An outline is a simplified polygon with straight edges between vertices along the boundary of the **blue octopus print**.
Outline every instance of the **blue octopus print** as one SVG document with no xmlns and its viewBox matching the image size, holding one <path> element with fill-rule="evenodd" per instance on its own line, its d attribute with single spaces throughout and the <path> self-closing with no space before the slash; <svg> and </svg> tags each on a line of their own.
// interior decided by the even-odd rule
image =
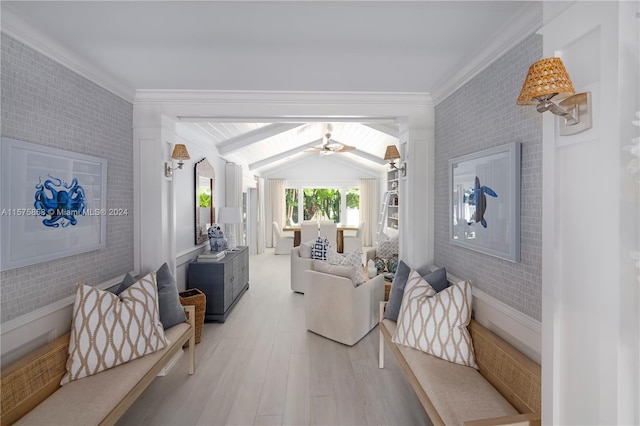
<svg viewBox="0 0 640 426">
<path fill-rule="evenodd" d="M 84 190 L 75 177 L 70 185 L 56 177 L 49 175 L 50 179 L 46 179 L 44 184 L 40 181 L 35 187 L 36 189 L 34 206 L 41 216 L 47 216 L 42 222 L 45 226 L 56 228 L 59 227 L 64 227 L 77 224 L 77 216 L 85 213 L 86 201 Z"/>
<path fill-rule="evenodd" d="M 481 186 L 479 178 L 476 175 L 475 180 L 475 184 L 473 189 L 470 194 L 465 196 L 463 201 L 471 205 L 475 206 L 475 213 L 468 224 L 470 225 L 474 223 L 480 222 L 484 228 L 487 228 L 487 223 L 484 218 L 484 214 L 487 206 L 486 195 L 497 197 L 499 196 L 490 188 L 486 186 Z"/>
</svg>

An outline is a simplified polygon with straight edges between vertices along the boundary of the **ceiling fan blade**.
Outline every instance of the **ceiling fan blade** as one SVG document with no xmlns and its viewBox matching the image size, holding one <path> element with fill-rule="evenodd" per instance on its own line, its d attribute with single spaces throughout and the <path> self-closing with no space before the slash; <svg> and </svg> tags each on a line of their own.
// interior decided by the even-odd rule
<svg viewBox="0 0 640 426">
<path fill-rule="evenodd" d="M 303 152 L 308 153 L 314 153 L 321 152 L 324 150 L 323 147 L 312 147 L 303 151 Z"/>
<path fill-rule="evenodd" d="M 344 153 L 344 152 L 348 152 L 352 151 L 356 149 L 356 147 L 347 145 L 343 145 L 342 148 L 335 150 L 335 152 Z"/>
</svg>

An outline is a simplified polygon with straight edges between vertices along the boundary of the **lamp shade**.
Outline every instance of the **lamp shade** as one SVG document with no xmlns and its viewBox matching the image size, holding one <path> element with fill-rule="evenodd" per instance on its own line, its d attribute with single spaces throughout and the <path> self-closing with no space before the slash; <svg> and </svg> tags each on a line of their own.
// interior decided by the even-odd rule
<svg viewBox="0 0 640 426">
<path fill-rule="evenodd" d="M 190 157 L 186 147 L 184 144 L 176 144 L 174 147 L 171 157 L 172 159 L 179 160 L 185 160 L 190 159 Z"/>
<path fill-rule="evenodd" d="M 392 160 L 399 159 L 400 157 L 399 151 L 395 145 L 390 145 L 386 147 L 386 150 L 384 160 Z"/>
<path fill-rule="evenodd" d="M 554 96 L 558 99 L 562 99 L 576 94 L 570 78 L 561 59 L 557 57 L 553 57 L 540 60 L 531 65 L 522 87 L 521 92 L 517 100 L 517 105 L 537 105 L 541 99 L 545 98 L 549 99 Z"/>
<path fill-rule="evenodd" d="M 228 224 L 237 224 L 242 223 L 242 210 L 238 207 L 222 207 L 218 211 L 217 223 Z"/>
</svg>

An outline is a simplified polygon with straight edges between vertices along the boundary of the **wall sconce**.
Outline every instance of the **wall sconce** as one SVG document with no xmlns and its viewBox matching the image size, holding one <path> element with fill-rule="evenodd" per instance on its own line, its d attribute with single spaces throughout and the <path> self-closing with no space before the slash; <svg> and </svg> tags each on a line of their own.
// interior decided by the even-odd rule
<svg viewBox="0 0 640 426">
<path fill-rule="evenodd" d="M 395 160 L 401 158 L 398 150 L 395 145 L 389 145 L 386 149 L 384 161 L 391 160 L 390 165 L 392 170 L 394 169 L 398 170 L 402 172 L 402 176 L 406 176 L 406 163 L 402 163 L 402 165 L 399 169 L 395 164 Z"/>
<path fill-rule="evenodd" d="M 591 128 L 591 99 L 590 92 L 576 94 L 569 76 L 560 58 L 553 57 L 540 60 L 531 65 L 522 87 L 521 92 L 517 100 L 517 105 L 536 105 L 537 111 L 541 113 L 547 111 L 564 118 L 560 123 L 559 135 L 563 136 L 575 134 Z M 557 104 L 552 102 L 552 98 L 561 101 Z"/>
<path fill-rule="evenodd" d="M 190 157 L 186 147 L 184 144 L 175 144 L 171 157 L 174 160 L 178 160 L 177 168 L 182 169 L 184 164 L 184 160 L 190 159 Z M 168 162 L 165 162 L 165 177 L 172 177 L 173 171 L 172 164 Z"/>
</svg>

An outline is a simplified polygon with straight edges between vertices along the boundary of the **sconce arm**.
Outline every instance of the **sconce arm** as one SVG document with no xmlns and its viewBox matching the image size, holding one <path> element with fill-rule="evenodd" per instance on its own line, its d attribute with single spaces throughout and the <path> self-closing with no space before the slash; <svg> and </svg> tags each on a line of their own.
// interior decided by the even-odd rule
<svg viewBox="0 0 640 426">
<path fill-rule="evenodd" d="M 542 99 L 538 105 L 537 103 L 536 110 L 540 113 L 547 111 L 549 111 L 556 115 L 563 117 L 566 121 L 566 125 L 574 125 L 579 123 L 579 117 L 577 111 L 577 104 L 574 104 L 571 109 L 567 110 L 559 106 L 553 102 L 549 99 Z"/>
</svg>

